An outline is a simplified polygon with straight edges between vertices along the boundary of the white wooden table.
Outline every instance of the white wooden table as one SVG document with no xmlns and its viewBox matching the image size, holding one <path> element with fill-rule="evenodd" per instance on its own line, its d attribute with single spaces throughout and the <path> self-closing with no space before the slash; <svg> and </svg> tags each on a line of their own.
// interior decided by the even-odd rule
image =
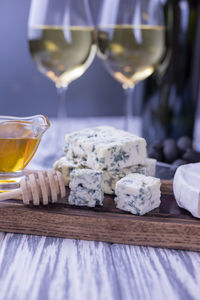
<svg viewBox="0 0 200 300">
<path fill-rule="evenodd" d="M 179 299 L 183 300 L 200 299 L 200 253 L 153 248 L 93 242 L 15 234 L 0 233 L 0 300 L 27 300 L 44 299 L 61 300 L 67 299 L 74 300 L 116 300 L 120 299 L 129 300 L 137 299 L 142 300 L 148 299 L 159 300 L 168 299 L 172 300 Z M 28 168 L 50 168 L 56 152 L 59 156 L 60 143 L 55 143 L 55 138 L 59 136 L 63 137 L 65 132 L 91 126 L 102 124 L 114 125 L 118 127 L 122 127 L 122 120 L 114 119 L 90 119 L 78 121 L 69 120 L 61 125 L 54 122 L 52 128 L 46 134 L 35 157 Z M 135 128 L 136 133 L 140 128 L 136 121 Z"/>
</svg>

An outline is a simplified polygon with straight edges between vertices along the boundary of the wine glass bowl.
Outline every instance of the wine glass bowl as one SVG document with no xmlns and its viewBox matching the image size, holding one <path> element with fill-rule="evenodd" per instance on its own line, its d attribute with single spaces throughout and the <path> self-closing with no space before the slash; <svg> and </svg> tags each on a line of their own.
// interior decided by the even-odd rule
<svg viewBox="0 0 200 300">
<path fill-rule="evenodd" d="M 99 55 L 110 74 L 122 84 L 124 88 L 134 87 L 135 84 L 151 75 L 154 71 L 156 65 L 162 56 L 163 52 L 163 27 L 159 26 L 152 28 L 152 26 L 146 25 L 137 26 L 127 25 L 114 25 L 116 26 L 100 27 L 98 34 L 98 39 Z M 149 45 L 153 44 L 152 47 Z"/>
<path fill-rule="evenodd" d="M 160 61 L 165 51 L 165 35 L 164 18 L 161 4 L 159 0 L 150 1 L 142 0 L 120 0 L 116 1 L 108 0 L 103 0 L 97 30 L 97 35 L 98 55 L 102 61 L 104 66 L 113 77 L 120 82 L 127 94 L 125 129 L 127 130 L 132 113 L 132 94 L 135 84 L 145 79 L 151 75 Z"/>
<path fill-rule="evenodd" d="M 29 30 L 29 36 L 36 37 L 29 40 L 30 50 L 33 60 L 37 66 L 39 71 L 44 74 L 54 82 L 57 88 L 63 87 L 64 88 L 68 86 L 71 82 L 81 76 L 89 66 L 93 59 L 95 51 L 94 38 L 94 29 L 89 27 L 85 28 L 74 26 L 66 27 L 38 26 L 32 26 Z"/>
<path fill-rule="evenodd" d="M 83 75 L 92 62 L 96 53 L 95 36 L 95 32 L 87 0 L 50 0 L 44 1 L 36 0 L 32 0 L 29 17 L 28 32 L 29 47 L 32 58 L 36 65 L 38 70 L 54 82 L 61 98 L 58 110 L 58 116 L 64 116 L 65 106 L 64 93 L 70 83 Z"/>
</svg>

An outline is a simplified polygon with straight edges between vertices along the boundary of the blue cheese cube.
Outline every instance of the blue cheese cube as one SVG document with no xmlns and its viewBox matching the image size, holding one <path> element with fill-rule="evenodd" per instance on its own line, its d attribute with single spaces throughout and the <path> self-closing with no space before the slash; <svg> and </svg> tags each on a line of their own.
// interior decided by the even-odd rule
<svg viewBox="0 0 200 300">
<path fill-rule="evenodd" d="M 104 187 L 104 193 L 110 194 L 114 194 L 116 182 L 120 180 L 122 178 L 131 173 L 136 173 L 143 174 L 149 176 L 155 176 L 155 172 L 156 160 L 152 159 L 147 159 L 145 165 L 136 165 L 124 168 L 118 170 L 102 171 L 103 173 Z M 54 170 L 61 172 L 65 185 L 67 186 L 69 185 L 70 173 L 75 169 L 82 169 L 87 168 L 85 165 L 85 161 L 81 161 L 77 159 L 71 160 L 66 159 L 66 157 L 63 157 L 56 161 L 53 166 Z"/>
<path fill-rule="evenodd" d="M 160 206 L 160 198 L 161 194 L 160 189 L 161 184 L 160 179 L 135 173 L 136 174 L 130 174 L 118 181 L 116 184 L 115 192 L 116 196 L 115 201 L 117 208 L 127 211 L 131 212 L 133 214 L 139 215 L 143 215 L 152 210 Z"/>
<path fill-rule="evenodd" d="M 70 176 L 71 172 L 75 169 L 81 169 L 85 168 L 84 163 L 83 161 L 75 160 L 67 160 L 66 157 L 62 157 L 54 163 L 53 168 L 55 170 L 61 172 L 64 182 L 64 183 L 67 187 L 69 184 Z"/>
<path fill-rule="evenodd" d="M 117 182 L 128 174 L 133 173 L 145 174 L 146 170 L 146 166 L 142 165 L 136 165 L 129 167 L 118 170 L 104 171 L 103 170 L 104 188 L 104 192 L 108 194 L 114 194 L 115 192 L 115 187 Z"/>
<path fill-rule="evenodd" d="M 71 205 L 83 206 L 94 207 L 97 205 L 103 205 L 104 192 L 103 185 L 103 178 L 102 173 L 103 172 L 94 170 L 86 169 L 75 169 L 71 172 L 70 177 L 70 179 L 69 186 L 71 190 L 69 195 L 68 202 Z"/>
<path fill-rule="evenodd" d="M 127 175 L 131 173 L 135 173 L 142 174 L 148 176 L 155 176 L 156 168 L 156 160 L 154 159 L 147 158 L 146 161 L 145 165 L 135 165 L 117 170 L 103 171 L 104 185 L 104 192 L 108 194 L 114 194 L 115 192 L 115 186 L 117 182 L 118 181 Z"/>
<path fill-rule="evenodd" d="M 114 129 L 116 128 L 105 126 L 93 128 L 89 129 L 86 129 L 66 135 L 65 139 L 66 143 L 65 150 L 66 154 L 66 158 L 71 160 L 76 159 L 81 159 L 85 161 L 85 165 L 89 168 L 100 170 L 113 170 L 120 169 L 138 164 L 144 165 L 146 160 L 146 142 L 144 139 L 125 131 Z"/>
</svg>

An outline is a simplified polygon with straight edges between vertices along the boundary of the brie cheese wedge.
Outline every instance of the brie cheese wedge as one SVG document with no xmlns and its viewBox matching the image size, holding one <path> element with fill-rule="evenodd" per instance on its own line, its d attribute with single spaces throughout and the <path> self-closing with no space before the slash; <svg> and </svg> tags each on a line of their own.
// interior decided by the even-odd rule
<svg viewBox="0 0 200 300">
<path fill-rule="evenodd" d="M 176 201 L 179 206 L 187 210 L 195 217 L 200 218 L 200 163 L 195 163 L 193 164 L 187 164 L 179 167 L 176 172 L 175 175 L 173 183 L 173 189 Z"/>
</svg>

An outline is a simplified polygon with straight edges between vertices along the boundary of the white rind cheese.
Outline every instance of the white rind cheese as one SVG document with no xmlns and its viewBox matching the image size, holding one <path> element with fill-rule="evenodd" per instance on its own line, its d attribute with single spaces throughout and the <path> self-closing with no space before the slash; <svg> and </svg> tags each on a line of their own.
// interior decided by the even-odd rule
<svg viewBox="0 0 200 300">
<path fill-rule="evenodd" d="M 179 206 L 189 211 L 195 217 L 200 218 L 200 163 L 196 163 L 194 164 L 187 164 L 179 167 L 176 172 L 174 177 L 173 184 L 173 189 L 176 201 Z"/>
<path fill-rule="evenodd" d="M 110 194 L 114 194 L 116 182 L 120 180 L 122 178 L 131 173 L 137 173 L 146 175 L 151 176 L 155 176 L 155 170 L 156 160 L 152 159 L 147 159 L 145 165 L 136 165 L 119 170 L 103 171 L 104 189 L 104 193 Z M 66 157 L 62 157 L 62 158 L 55 162 L 53 166 L 53 167 L 56 171 L 60 171 L 62 174 L 65 185 L 68 186 L 69 184 L 70 173 L 75 169 L 81 169 L 86 168 L 85 166 L 85 162 L 76 160 L 72 161 L 73 160 L 67 160 Z"/>
<path fill-rule="evenodd" d="M 103 189 L 103 178 L 102 173 L 103 172 L 94 170 L 86 169 L 76 169 L 71 172 L 69 186 L 71 190 L 69 195 L 68 202 L 71 205 L 83 206 L 94 207 L 97 205 L 103 205 L 103 200 L 104 196 Z"/>
<path fill-rule="evenodd" d="M 105 126 L 86 129 L 69 134 L 67 134 L 65 138 L 66 146 L 65 145 L 66 158 L 70 160 L 79 159 L 85 161 L 85 165 L 89 168 L 100 170 L 113 170 L 120 169 L 138 164 L 144 165 L 146 160 L 146 142 L 144 139 L 130 133 L 110 127 Z"/>
<path fill-rule="evenodd" d="M 120 209 L 131 212 L 133 214 L 139 215 L 143 215 L 152 210 L 160 206 L 160 198 L 161 194 L 160 189 L 161 183 L 159 179 L 152 177 L 139 174 L 130 174 L 120 180 L 116 184 L 115 193 L 117 196 L 115 199 L 116 206 Z"/>
</svg>

